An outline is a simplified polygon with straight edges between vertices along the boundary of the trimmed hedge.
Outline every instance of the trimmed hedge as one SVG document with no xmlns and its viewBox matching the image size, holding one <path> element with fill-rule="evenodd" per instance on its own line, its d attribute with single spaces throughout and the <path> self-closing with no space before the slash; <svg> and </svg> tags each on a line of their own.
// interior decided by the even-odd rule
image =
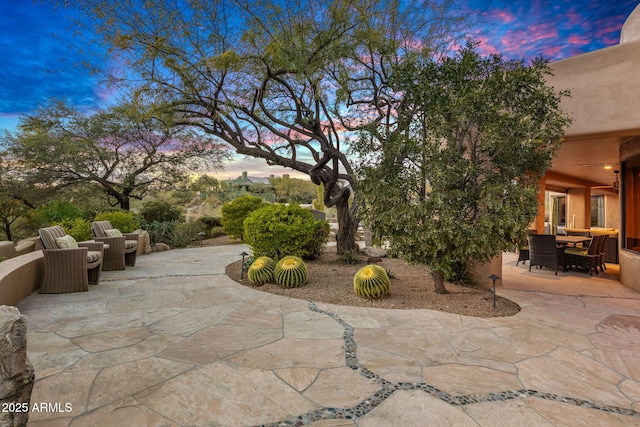
<svg viewBox="0 0 640 427">
<path fill-rule="evenodd" d="M 232 237 L 244 240 L 244 221 L 250 213 L 261 207 L 263 203 L 263 199 L 258 197 L 247 195 L 249 196 L 243 196 L 223 205 L 221 222 L 224 233 Z"/>
<path fill-rule="evenodd" d="M 96 215 L 94 221 L 109 221 L 114 228 L 119 230 L 123 233 L 130 233 L 137 229 L 141 226 L 139 218 L 132 212 L 120 210 L 121 211 L 105 211 Z"/>
<path fill-rule="evenodd" d="M 255 257 L 267 256 L 277 260 L 285 256 L 295 256 L 308 259 L 315 259 L 320 255 L 323 245 L 327 242 L 330 230 L 329 224 L 325 221 L 315 220 L 311 212 L 296 205 L 266 205 L 250 213 L 244 222 L 244 240 L 251 248 Z"/>
</svg>

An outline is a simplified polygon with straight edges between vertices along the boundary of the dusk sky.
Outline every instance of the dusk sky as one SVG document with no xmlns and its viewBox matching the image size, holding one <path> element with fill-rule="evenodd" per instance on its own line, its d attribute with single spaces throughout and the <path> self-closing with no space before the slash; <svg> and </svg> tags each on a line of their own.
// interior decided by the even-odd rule
<svg viewBox="0 0 640 427">
<path fill-rule="evenodd" d="M 71 45 L 79 42 L 74 37 L 65 16 L 69 11 L 55 10 L 50 5 L 34 4 L 29 0 L 0 0 L 0 132 L 13 131 L 21 114 L 29 113 L 50 97 L 66 99 L 75 105 L 89 107 L 102 106 L 109 102 L 110 95 L 97 78 L 86 75 L 84 71 L 76 66 L 80 58 Z M 625 20 L 640 2 L 640 0 L 538 0 L 527 1 L 490 0 L 455 0 L 462 13 L 480 17 L 484 22 L 478 30 L 484 33 L 477 38 L 481 43 L 481 51 L 485 53 L 502 53 L 509 59 L 530 59 L 541 55 L 551 60 L 558 60 L 618 44 L 621 28 Z M 236 171 L 228 168 L 224 175 L 234 176 Z M 252 170 L 249 163 L 245 169 Z"/>
</svg>

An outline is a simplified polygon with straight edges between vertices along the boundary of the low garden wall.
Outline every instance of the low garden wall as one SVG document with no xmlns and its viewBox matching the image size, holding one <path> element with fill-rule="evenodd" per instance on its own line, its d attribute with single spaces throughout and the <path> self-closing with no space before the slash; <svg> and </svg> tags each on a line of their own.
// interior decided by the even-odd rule
<svg viewBox="0 0 640 427">
<path fill-rule="evenodd" d="M 42 250 L 31 252 L 0 262 L 0 305 L 6 305 L 13 306 L 39 288 L 43 278 L 44 272 L 44 263 Z"/>
</svg>

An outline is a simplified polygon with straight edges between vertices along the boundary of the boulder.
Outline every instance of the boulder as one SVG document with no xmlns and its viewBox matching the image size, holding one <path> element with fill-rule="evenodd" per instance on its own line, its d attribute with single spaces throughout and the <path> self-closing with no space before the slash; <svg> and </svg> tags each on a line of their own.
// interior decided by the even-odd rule
<svg viewBox="0 0 640 427">
<path fill-rule="evenodd" d="M 377 246 L 372 246 L 368 247 L 365 247 L 362 251 L 362 252 L 370 257 L 377 258 L 381 258 L 386 257 L 387 253 L 387 250 L 381 247 Z"/>
<path fill-rule="evenodd" d="M 0 406 L 4 408 L 8 404 L 20 404 L 20 411 L 0 411 L 0 425 L 10 427 L 27 425 L 31 394 L 35 376 L 33 367 L 27 356 L 26 348 L 27 344 L 26 318 L 20 314 L 17 308 L 10 306 L 0 306 Z"/>
<path fill-rule="evenodd" d="M 170 246 L 164 243 L 157 243 L 157 244 L 153 246 L 153 251 L 156 252 L 162 252 L 167 251 L 171 249 Z"/>
<path fill-rule="evenodd" d="M 138 241 L 138 248 L 137 255 L 148 254 L 153 252 L 150 241 L 149 233 L 146 230 L 138 229 L 132 232 L 141 236 Z"/>
</svg>

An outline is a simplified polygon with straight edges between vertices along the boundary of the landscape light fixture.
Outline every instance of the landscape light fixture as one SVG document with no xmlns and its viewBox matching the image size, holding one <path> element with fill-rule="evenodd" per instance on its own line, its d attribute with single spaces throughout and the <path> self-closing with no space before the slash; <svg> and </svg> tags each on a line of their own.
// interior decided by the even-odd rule
<svg viewBox="0 0 640 427">
<path fill-rule="evenodd" d="M 240 254 L 242 257 L 241 270 L 241 274 L 240 278 L 241 280 L 243 279 L 244 267 L 244 261 L 246 256 L 249 255 L 249 254 L 244 251 Z"/>
<path fill-rule="evenodd" d="M 496 308 L 496 280 L 500 280 L 502 278 L 494 274 L 493 274 L 487 277 L 493 281 L 493 308 Z"/>
</svg>

